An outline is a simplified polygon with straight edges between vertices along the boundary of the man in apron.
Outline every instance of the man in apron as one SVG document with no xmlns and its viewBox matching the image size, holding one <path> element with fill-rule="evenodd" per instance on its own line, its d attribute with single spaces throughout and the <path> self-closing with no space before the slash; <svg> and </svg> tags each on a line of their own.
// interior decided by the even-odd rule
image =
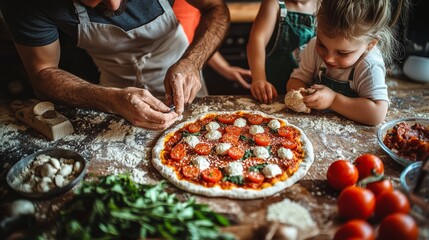
<svg viewBox="0 0 429 240">
<path fill-rule="evenodd" d="M 199 1 L 195 0 L 188 1 L 202 12 L 200 25 L 196 32 L 195 41 L 188 47 L 186 37 L 173 12 L 170 3 L 166 0 L 100 0 L 40 1 L 20 0 L 14 1 L 0 0 L 0 6 L 18 51 L 30 78 L 36 95 L 40 98 L 78 107 L 91 108 L 120 115 L 136 126 L 152 129 L 164 129 L 171 125 L 183 112 L 185 103 L 191 103 L 196 95 L 206 95 L 207 91 L 200 75 L 202 67 L 219 45 L 224 36 L 229 23 L 229 12 L 222 0 Z M 87 51 L 100 71 L 100 85 L 94 85 L 67 72 L 58 68 L 60 46 L 58 36 L 59 29 L 74 39 L 77 46 Z M 165 104 L 154 96 L 165 94 L 166 98 Z M 169 111 L 173 103 L 176 111 Z"/>
</svg>

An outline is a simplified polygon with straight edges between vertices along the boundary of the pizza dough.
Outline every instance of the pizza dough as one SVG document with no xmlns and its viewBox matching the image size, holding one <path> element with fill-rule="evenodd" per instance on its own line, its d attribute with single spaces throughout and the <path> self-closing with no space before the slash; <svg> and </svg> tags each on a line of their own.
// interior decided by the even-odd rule
<svg viewBox="0 0 429 240">
<path fill-rule="evenodd" d="M 303 91 L 308 91 L 303 88 L 301 88 L 297 90 L 291 90 L 288 92 L 287 93 L 284 100 L 285 102 L 286 107 L 294 111 L 299 112 L 310 113 L 311 111 L 311 109 L 307 107 L 303 101 L 303 95 L 300 93 Z"/>
<path fill-rule="evenodd" d="M 227 197 L 237 199 L 252 199 L 270 196 L 289 187 L 304 177 L 314 160 L 313 148 L 311 143 L 302 130 L 282 119 L 256 111 L 237 111 L 233 112 L 209 112 L 191 118 L 164 132 L 159 138 L 152 151 L 152 162 L 154 166 L 163 176 L 176 186 L 188 192 L 214 197 Z M 224 131 L 231 125 L 242 129 L 238 142 L 232 145 L 239 146 L 253 156 L 248 158 L 232 159 L 228 156 L 217 154 L 215 148 L 229 132 Z M 249 115 L 258 115 L 264 117 L 264 122 L 260 124 L 271 139 L 272 146 L 261 147 L 268 149 L 270 156 L 266 158 L 255 156 L 255 149 L 260 147 L 255 144 L 252 139 L 254 135 L 249 133 L 250 126 L 255 126 L 249 123 Z M 290 160 L 281 158 L 277 155 L 278 149 L 283 148 L 287 139 L 278 135 L 278 125 L 272 123 L 278 121 L 284 127 L 293 129 L 299 150 Z M 259 174 L 266 173 L 264 182 L 257 187 L 253 188 L 242 183 L 228 182 L 225 177 L 236 179 L 240 177 L 246 181 L 251 168 L 256 166 L 255 162 L 265 161 L 264 170 L 260 169 Z M 202 126 L 200 132 L 194 133 L 201 143 L 210 145 L 210 153 L 201 157 L 196 152 L 185 140 L 185 136 L 190 134 L 186 130 L 197 123 Z M 208 131 L 206 128 L 219 120 L 222 115 L 235 116 L 230 123 L 220 123 L 220 127 L 215 130 L 223 134 L 221 139 L 210 139 L 206 137 Z M 203 172 L 218 167 L 224 178 L 216 183 L 207 182 L 202 178 Z M 183 173 L 185 167 L 200 168 L 200 172 L 197 178 L 187 178 L 188 174 Z M 179 145 L 183 149 L 184 145 L 187 149 L 185 155 L 172 154 L 174 148 Z M 234 119 L 245 119 L 248 124 L 243 127 L 234 126 Z M 280 176 L 277 168 L 272 168 L 274 162 L 283 167 Z M 273 178 L 270 173 L 277 176 Z M 290 164 L 290 169 L 286 168 Z"/>
</svg>

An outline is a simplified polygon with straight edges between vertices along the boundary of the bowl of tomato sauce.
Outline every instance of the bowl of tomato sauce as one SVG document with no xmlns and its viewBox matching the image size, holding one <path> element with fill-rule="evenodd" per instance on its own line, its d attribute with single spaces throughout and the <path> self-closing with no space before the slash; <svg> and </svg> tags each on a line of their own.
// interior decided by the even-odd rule
<svg viewBox="0 0 429 240">
<path fill-rule="evenodd" d="M 426 151 L 429 149 L 429 118 L 409 117 L 411 118 L 401 118 L 390 121 L 384 124 L 378 129 L 377 136 L 378 143 L 383 150 L 395 161 L 401 165 L 406 167 L 415 162 L 422 161 Z"/>
</svg>

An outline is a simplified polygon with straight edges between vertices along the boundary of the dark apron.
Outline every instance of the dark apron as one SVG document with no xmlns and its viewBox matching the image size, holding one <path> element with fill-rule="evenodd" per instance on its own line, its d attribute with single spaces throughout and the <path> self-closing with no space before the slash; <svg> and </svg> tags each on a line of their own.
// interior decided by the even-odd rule
<svg viewBox="0 0 429 240">
<path fill-rule="evenodd" d="M 298 67 L 299 59 L 298 60 L 299 53 L 305 46 L 315 35 L 316 19 L 314 15 L 295 12 L 288 12 L 285 4 L 283 0 L 279 0 L 279 5 L 280 7 L 278 25 L 273 34 L 266 49 L 267 54 L 266 61 L 266 76 L 268 81 L 274 85 L 279 94 L 286 94 L 286 84 L 293 69 Z"/>
<path fill-rule="evenodd" d="M 351 89 L 350 84 L 353 80 L 354 76 L 354 67 L 351 71 L 347 82 L 337 80 L 326 75 L 326 68 L 322 66 L 319 69 L 318 79 L 317 80 L 317 84 L 320 84 L 328 87 L 334 91 L 339 93 L 345 96 L 354 98 L 359 96 L 356 92 Z"/>
</svg>

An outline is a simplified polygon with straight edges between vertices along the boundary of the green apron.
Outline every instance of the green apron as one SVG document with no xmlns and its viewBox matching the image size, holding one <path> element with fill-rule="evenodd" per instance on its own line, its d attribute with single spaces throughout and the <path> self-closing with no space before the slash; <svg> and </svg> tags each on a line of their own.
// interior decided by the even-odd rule
<svg viewBox="0 0 429 240">
<path fill-rule="evenodd" d="M 285 4 L 283 0 L 279 0 L 280 9 L 279 14 L 278 25 L 275 29 L 266 49 L 267 54 L 266 59 L 266 76 L 268 81 L 274 85 L 279 94 L 286 94 L 286 84 L 294 68 L 298 67 L 299 59 L 297 59 L 299 53 L 305 46 L 315 35 L 316 20 L 315 15 L 296 12 L 288 12 Z"/>
</svg>

